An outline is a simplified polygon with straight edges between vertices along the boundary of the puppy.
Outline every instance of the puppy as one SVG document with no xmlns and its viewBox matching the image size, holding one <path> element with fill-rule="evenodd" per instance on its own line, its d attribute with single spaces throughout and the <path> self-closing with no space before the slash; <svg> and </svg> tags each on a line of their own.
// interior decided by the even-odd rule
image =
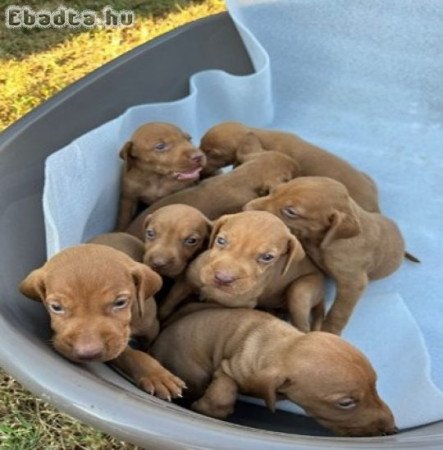
<svg viewBox="0 0 443 450">
<path fill-rule="evenodd" d="M 131 377 L 142 389 L 163 399 L 179 397 L 185 385 L 183 381 L 173 375 L 151 356 L 146 353 L 133 349 L 127 345 L 131 336 L 139 337 L 150 343 L 158 335 L 159 327 L 156 315 L 156 306 L 153 296 L 160 288 L 162 283 L 160 276 L 143 264 L 138 263 L 122 252 L 104 245 L 92 244 L 85 244 L 66 249 L 54 256 L 40 268 L 33 271 L 22 281 L 19 287 L 20 292 L 31 299 L 42 301 L 50 316 L 53 333 L 52 341 L 56 350 L 67 358 L 75 362 L 104 362 L 109 361 Z"/>
<path fill-rule="evenodd" d="M 143 242 L 135 237 L 127 233 L 119 232 L 112 232 L 99 235 L 90 240 L 89 243 L 99 244 L 108 246 L 120 251 L 126 254 L 131 257 L 134 261 L 139 262 L 143 261 L 145 251 Z"/>
<path fill-rule="evenodd" d="M 322 274 L 305 255 L 301 245 L 281 220 L 266 212 L 252 211 L 223 216 L 215 222 L 208 250 L 195 259 L 184 276 L 176 282 L 159 311 L 159 317 L 163 320 L 172 312 L 175 307 L 191 293 L 198 293 L 201 300 L 210 301 L 229 307 L 268 308 L 273 309 L 282 307 L 289 310 L 292 321 L 296 327 L 306 332 L 311 329 L 311 313 L 313 313 L 315 327 L 319 328 L 323 314 L 324 279 Z"/>
<path fill-rule="evenodd" d="M 191 259 L 195 257 L 207 242 L 211 231 L 212 224 L 201 212 L 190 206 L 179 204 L 175 204 L 160 208 L 153 213 L 146 216 L 143 224 L 145 240 L 143 261 L 161 275 L 174 278 L 183 272 Z"/>
<path fill-rule="evenodd" d="M 333 178 L 345 185 L 351 197 L 364 209 L 371 212 L 379 212 L 377 188 L 372 179 L 364 173 L 359 171 L 342 159 L 318 147 L 303 140 L 294 134 L 262 129 L 250 128 L 240 123 L 232 122 L 226 122 L 211 128 L 202 138 L 200 147 L 207 157 L 206 170 L 207 175 L 223 166 L 236 163 L 237 157 L 237 151 L 244 138 L 250 133 L 256 136 L 264 150 L 271 150 L 283 153 L 294 159 L 300 166 L 300 176 L 323 176 Z"/>
<path fill-rule="evenodd" d="M 194 184 L 199 178 L 199 174 L 206 162 L 204 154 L 190 143 L 191 137 L 175 126 L 167 123 L 148 123 L 137 129 L 131 138 L 123 147 L 120 152 L 120 156 L 124 161 L 122 178 L 117 230 L 122 231 L 127 227 L 134 215 L 139 201 L 148 205 L 165 196 Z"/>
<path fill-rule="evenodd" d="M 369 280 L 380 279 L 394 272 L 401 264 L 404 254 L 404 241 L 398 228 L 394 222 L 378 213 L 372 213 L 364 210 L 352 199 L 344 185 L 332 179 L 323 177 L 302 177 L 277 187 L 269 196 L 252 201 L 245 206 L 245 210 L 259 210 L 268 211 L 281 218 L 290 229 L 300 240 L 305 250 L 315 263 L 336 281 L 337 293 L 334 302 L 323 323 L 322 330 L 339 334 L 345 326 L 358 300 L 361 296 Z"/>
<path fill-rule="evenodd" d="M 318 422 L 340 436 L 374 436 L 392 434 L 397 431 L 392 413 L 376 391 L 376 374 L 370 363 L 362 353 L 339 337 L 328 333 L 316 332 L 304 334 L 288 324 L 264 312 L 247 309 L 210 308 L 195 311 L 178 318 L 162 331 L 151 349 L 153 355 L 167 367 L 186 381 L 190 398 L 197 398 L 190 408 L 206 415 L 223 419 L 233 413 L 238 393 L 248 394 L 264 399 L 268 407 L 274 412 L 276 400 L 281 397 L 299 405 Z"/>
<path fill-rule="evenodd" d="M 138 237 L 143 235 L 143 226 L 145 217 L 160 208 L 172 204 L 187 204 L 199 210 L 212 221 L 224 214 L 240 212 L 243 206 L 249 201 L 263 195 L 267 195 L 271 189 L 283 182 L 291 180 L 299 174 L 299 167 L 290 157 L 274 152 L 264 152 L 258 155 L 252 155 L 244 159 L 244 163 L 231 172 L 203 180 L 198 186 L 192 187 L 168 196 L 156 202 L 136 218 L 125 231 Z"/>
</svg>

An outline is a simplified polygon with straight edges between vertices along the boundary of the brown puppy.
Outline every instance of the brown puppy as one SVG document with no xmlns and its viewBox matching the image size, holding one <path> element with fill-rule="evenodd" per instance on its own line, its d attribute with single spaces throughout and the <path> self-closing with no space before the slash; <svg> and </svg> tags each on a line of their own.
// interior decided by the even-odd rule
<svg viewBox="0 0 443 450">
<path fill-rule="evenodd" d="M 89 243 L 99 244 L 108 246 L 121 251 L 131 257 L 134 261 L 141 262 L 143 261 L 145 251 L 143 243 L 141 240 L 127 233 L 119 232 L 112 232 L 99 235 L 90 240 Z"/>
<path fill-rule="evenodd" d="M 52 329 L 54 333 L 52 341 L 56 350 L 69 359 L 75 362 L 101 362 L 110 361 L 127 374 L 143 389 L 164 399 L 170 399 L 181 395 L 184 383 L 167 370 L 157 361 L 146 353 L 131 349 L 128 344 L 130 336 L 141 337 L 149 343 L 157 336 L 159 329 L 156 313 L 156 304 L 152 296 L 161 288 L 161 277 L 143 264 L 138 263 L 122 252 L 104 245 L 92 244 L 84 244 L 63 250 L 48 261 L 40 268 L 30 273 L 22 282 L 19 288 L 22 293 L 32 299 L 42 301 L 50 315 Z"/>
<path fill-rule="evenodd" d="M 153 213 L 146 216 L 143 224 L 145 240 L 143 261 L 161 275 L 175 278 L 184 271 L 190 261 L 198 252 L 202 250 L 210 235 L 212 224 L 200 211 L 188 205 L 176 204 L 160 208 Z"/>
<path fill-rule="evenodd" d="M 363 209 L 373 212 L 379 212 L 377 189 L 372 179 L 364 173 L 359 171 L 342 159 L 318 147 L 303 140 L 294 134 L 262 129 L 250 128 L 240 123 L 232 122 L 226 122 L 211 128 L 202 138 L 200 148 L 206 154 L 207 160 L 205 171 L 206 175 L 223 166 L 236 163 L 237 157 L 236 153 L 242 141 L 249 132 L 257 136 L 264 150 L 271 150 L 284 153 L 294 159 L 300 165 L 300 176 L 323 176 L 335 179 L 346 186 L 351 196 Z"/>
<path fill-rule="evenodd" d="M 404 241 L 398 228 L 394 222 L 378 213 L 370 213 L 361 208 L 350 196 L 344 185 L 330 178 L 318 177 L 302 177 L 277 187 L 269 196 L 251 202 L 245 206 L 245 210 L 262 210 L 271 212 L 283 220 L 291 230 L 300 240 L 305 250 L 315 263 L 336 281 L 337 289 L 335 300 L 323 323 L 322 330 L 339 334 L 346 324 L 358 300 L 362 294 L 369 280 L 386 277 L 399 267 L 404 257 Z"/>
<path fill-rule="evenodd" d="M 199 174 L 206 162 L 204 154 L 190 143 L 191 137 L 174 125 L 166 123 L 148 123 L 137 129 L 131 138 L 120 151 L 120 157 L 124 160 L 117 230 L 123 231 L 132 219 L 139 201 L 148 205 L 169 194 L 190 186 L 199 178 Z"/>
<path fill-rule="evenodd" d="M 163 206 L 174 204 L 186 204 L 197 208 L 211 220 L 216 219 L 222 215 L 241 211 L 242 207 L 249 201 L 267 193 L 279 184 L 292 179 L 299 174 L 298 166 L 290 157 L 274 152 L 265 152 L 245 158 L 245 162 L 231 172 L 213 177 L 203 181 L 197 186 L 189 188 L 166 197 L 156 202 L 138 216 L 125 231 L 138 237 L 143 234 L 143 226 L 146 215 L 150 214 Z"/>
<path fill-rule="evenodd" d="M 225 418 L 233 412 L 238 393 L 250 394 L 265 400 L 268 407 L 273 411 L 278 397 L 282 397 L 299 405 L 311 416 L 321 424 L 341 436 L 376 436 L 396 433 L 396 429 L 392 412 L 379 396 L 376 389 L 376 373 L 365 356 L 354 347 L 339 337 L 323 332 L 302 333 L 288 324 L 264 312 L 245 309 L 208 308 L 191 312 L 177 319 L 161 332 L 150 351 L 167 367 L 186 381 L 191 398 L 199 398 L 191 405 L 194 410 L 213 417 Z"/>
<path fill-rule="evenodd" d="M 282 307 L 288 309 L 293 323 L 300 329 L 307 332 L 311 329 L 311 311 L 314 316 L 315 327 L 319 328 L 323 314 L 324 279 L 322 274 L 305 255 L 301 245 L 281 220 L 266 212 L 252 211 L 223 216 L 215 222 L 208 250 L 195 259 L 186 272 L 186 276 L 178 280 L 160 308 L 159 317 L 164 320 L 182 300 L 192 293 L 198 293 L 201 300 L 211 301 L 229 307 L 260 307 L 273 309 Z"/>
</svg>

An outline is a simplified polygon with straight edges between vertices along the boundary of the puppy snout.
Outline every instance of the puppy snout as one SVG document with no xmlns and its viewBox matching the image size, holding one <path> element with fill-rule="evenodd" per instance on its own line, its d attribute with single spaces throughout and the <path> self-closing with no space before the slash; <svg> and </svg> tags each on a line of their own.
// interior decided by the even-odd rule
<svg viewBox="0 0 443 450">
<path fill-rule="evenodd" d="M 162 269 L 166 268 L 169 264 L 170 262 L 167 258 L 158 256 L 157 257 L 153 257 L 150 262 L 150 266 L 154 269 Z"/>
<path fill-rule="evenodd" d="M 99 360 L 102 356 L 104 352 L 103 344 L 96 343 L 90 343 L 78 344 L 73 348 L 73 352 L 74 356 L 77 360 L 84 361 L 90 361 Z"/>
<path fill-rule="evenodd" d="M 214 276 L 215 281 L 220 284 L 227 285 L 231 284 L 232 283 L 236 280 L 236 277 L 231 273 L 227 271 L 223 270 L 224 271 L 218 270 L 220 271 L 215 271 Z"/>
</svg>

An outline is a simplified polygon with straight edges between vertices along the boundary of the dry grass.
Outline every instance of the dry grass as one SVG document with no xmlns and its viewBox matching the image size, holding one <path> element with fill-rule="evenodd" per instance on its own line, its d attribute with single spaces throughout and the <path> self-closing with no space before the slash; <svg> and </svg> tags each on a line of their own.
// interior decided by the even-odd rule
<svg viewBox="0 0 443 450">
<path fill-rule="evenodd" d="M 77 10 L 88 9 L 98 11 L 110 4 L 115 10 L 128 9 L 136 12 L 136 24 L 130 28 L 83 30 L 9 30 L 4 25 L 3 10 L 12 2 L 5 0 L 0 0 L 0 131 L 60 90 L 106 62 L 154 37 L 193 20 L 224 10 L 224 0 L 72 0 L 64 4 Z M 59 412 L 21 387 L 16 381 L 0 370 L 0 450 L 31 450 L 86 449 L 90 450 L 137 449 L 133 445 L 121 442 L 87 426 Z M 53 0 L 43 1 L 29 0 L 24 2 L 17 1 L 12 3 L 29 5 L 35 9 L 54 9 L 63 2 Z"/>
</svg>

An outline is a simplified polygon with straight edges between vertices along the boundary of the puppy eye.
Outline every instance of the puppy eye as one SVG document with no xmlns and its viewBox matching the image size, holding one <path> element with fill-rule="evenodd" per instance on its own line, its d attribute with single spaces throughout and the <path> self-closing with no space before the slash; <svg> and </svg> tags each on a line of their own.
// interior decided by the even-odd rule
<svg viewBox="0 0 443 450">
<path fill-rule="evenodd" d="M 120 310 L 125 308 L 128 304 L 128 300 L 129 299 L 120 297 L 115 300 L 114 301 L 112 305 L 113 309 Z"/>
<path fill-rule="evenodd" d="M 184 240 L 184 244 L 190 246 L 196 245 L 199 241 L 199 239 L 197 237 L 193 236 L 189 236 Z"/>
<path fill-rule="evenodd" d="M 51 312 L 59 315 L 64 314 L 65 311 L 62 305 L 58 303 L 54 302 L 48 304 L 48 307 Z"/>
<path fill-rule="evenodd" d="M 299 218 L 301 217 L 300 215 L 295 208 L 291 207 L 286 207 L 281 210 L 281 212 L 282 214 L 287 217 L 291 219 Z"/>
<path fill-rule="evenodd" d="M 154 147 L 155 151 L 160 152 L 166 151 L 167 149 L 167 144 L 163 142 L 158 142 Z"/>
<path fill-rule="evenodd" d="M 188 134 L 185 134 L 185 139 L 189 141 L 192 141 L 192 137 Z"/>
<path fill-rule="evenodd" d="M 268 263 L 272 261 L 275 257 L 273 254 L 269 253 L 264 253 L 259 256 L 258 261 L 261 262 Z"/>
<path fill-rule="evenodd" d="M 148 228 L 145 233 L 145 237 L 150 240 L 151 240 L 155 239 L 156 235 L 156 233 L 154 229 L 152 228 Z"/>
<path fill-rule="evenodd" d="M 336 404 L 340 409 L 347 410 L 352 409 L 357 406 L 357 402 L 355 399 L 351 398 L 346 398 L 337 402 Z"/>
<path fill-rule="evenodd" d="M 218 236 L 215 241 L 215 242 L 218 246 L 223 247 L 227 244 L 227 240 L 224 238 L 220 236 Z"/>
</svg>

